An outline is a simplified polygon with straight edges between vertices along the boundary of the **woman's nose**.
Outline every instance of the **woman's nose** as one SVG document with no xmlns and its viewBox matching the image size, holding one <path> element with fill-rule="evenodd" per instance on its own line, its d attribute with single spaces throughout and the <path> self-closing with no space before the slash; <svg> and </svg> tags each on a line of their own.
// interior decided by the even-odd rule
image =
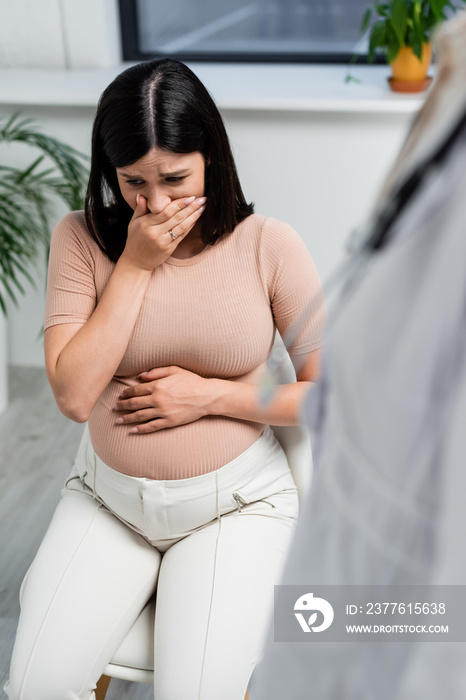
<svg viewBox="0 0 466 700">
<path fill-rule="evenodd" d="M 166 206 L 171 202 L 171 198 L 159 188 L 154 188 L 150 191 L 149 196 L 147 201 L 149 210 L 153 213 L 157 214 L 164 210 Z"/>
<path fill-rule="evenodd" d="M 163 191 L 163 188 L 158 187 L 154 187 L 149 191 L 147 201 L 147 205 L 150 211 L 154 214 L 160 214 L 171 201 L 171 199 L 166 192 Z"/>
</svg>

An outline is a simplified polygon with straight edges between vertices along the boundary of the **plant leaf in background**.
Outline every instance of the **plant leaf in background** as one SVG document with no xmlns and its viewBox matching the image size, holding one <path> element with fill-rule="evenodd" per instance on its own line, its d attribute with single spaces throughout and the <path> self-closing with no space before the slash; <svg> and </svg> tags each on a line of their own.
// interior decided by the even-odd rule
<svg viewBox="0 0 466 700">
<path fill-rule="evenodd" d="M 365 12 L 362 19 L 360 30 L 361 33 L 365 33 L 367 30 L 369 26 L 372 16 L 372 8 L 368 7 L 365 11 Z"/>
<path fill-rule="evenodd" d="M 387 52 L 387 62 L 391 63 L 398 54 L 402 45 L 403 45 L 400 41 L 397 33 L 394 27 L 392 22 L 387 22 L 387 36 L 386 40 Z"/>
<path fill-rule="evenodd" d="M 88 158 L 73 148 L 53 137 L 43 134 L 32 119 L 22 117 L 19 113 L 15 113 L 11 118 L 0 122 L 0 144 L 24 143 L 32 148 L 33 160 L 24 170 L 0 164 L 0 308 L 6 316 L 6 299 L 7 295 L 16 305 L 18 294 L 25 292 L 20 280 L 24 278 L 33 283 L 30 271 L 31 265 L 41 248 L 48 250 L 54 205 L 57 199 L 62 201 L 72 210 L 83 208 L 85 189 L 88 175 L 87 166 Z"/>
<path fill-rule="evenodd" d="M 391 23 L 398 39 L 399 44 L 401 47 L 404 43 L 407 28 L 408 10 L 405 0 L 393 0 L 392 5 L 392 18 Z"/>
<path fill-rule="evenodd" d="M 430 0 L 430 2 L 436 21 L 439 22 L 443 19 L 445 6 L 448 4 L 445 0 Z"/>
<path fill-rule="evenodd" d="M 386 23 L 382 21 L 378 21 L 373 25 L 369 42 L 368 59 L 371 63 L 374 59 L 376 49 L 385 44 L 387 40 L 387 27 Z"/>
</svg>

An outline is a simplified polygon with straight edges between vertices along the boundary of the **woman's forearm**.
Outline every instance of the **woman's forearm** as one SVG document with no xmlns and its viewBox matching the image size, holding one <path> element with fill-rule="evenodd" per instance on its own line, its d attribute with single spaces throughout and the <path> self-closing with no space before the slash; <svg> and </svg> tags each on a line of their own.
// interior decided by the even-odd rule
<svg viewBox="0 0 466 700">
<path fill-rule="evenodd" d="M 45 332 L 45 344 L 47 373 L 59 408 L 68 417 L 79 422 L 86 421 L 99 397 L 115 373 L 123 357 L 136 322 L 151 274 L 150 271 L 140 269 L 120 258 L 97 306 L 89 320 L 67 341 L 65 335 L 68 331 L 66 325 L 52 327 Z"/>
<path fill-rule="evenodd" d="M 305 396 L 312 383 L 308 381 L 300 381 L 290 384 L 278 385 L 270 401 L 262 404 L 260 400 L 260 393 L 257 385 L 240 382 L 212 379 L 212 398 L 208 407 L 208 414 L 213 415 L 219 415 L 272 425 L 294 425 L 300 422 L 301 407 Z"/>
<path fill-rule="evenodd" d="M 313 350 L 304 358 L 296 369 L 298 382 L 278 385 L 269 401 L 261 404 L 261 392 L 257 384 L 222 379 L 205 378 L 177 366 L 154 368 L 139 375 L 140 382 L 123 390 L 114 406 L 117 424 L 132 426 L 131 431 L 145 434 L 189 423 L 209 415 L 225 416 L 237 419 L 272 425 L 292 425 L 300 423 L 302 403 L 312 383 L 318 379 L 320 368 L 320 350 Z"/>
</svg>

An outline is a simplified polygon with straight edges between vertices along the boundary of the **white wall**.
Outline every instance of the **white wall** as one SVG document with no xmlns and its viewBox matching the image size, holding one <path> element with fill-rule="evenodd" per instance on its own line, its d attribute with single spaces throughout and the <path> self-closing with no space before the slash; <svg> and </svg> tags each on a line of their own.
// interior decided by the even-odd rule
<svg viewBox="0 0 466 700">
<path fill-rule="evenodd" d="M 362 221 L 378 188 L 404 137 L 410 117 L 404 112 L 378 114 L 367 112 L 310 111 L 243 109 L 228 108 L 223 110 L 246 197 L 255 201 L 257 212 L 284 220 L 293 225 L 305 240 L 324 280 L 342 257 L 345 240 L 355 225 Z M 119 62 L 116 0 L 14 0 L 0 0 L 0 67 L 85 68 L 113 66 Z M 37 289 L 29 289 L 18 310 L 10 308 L 8 323 L 8 350 L 10 362 L 17 365 L 43 365 L 41 330 L 43 313 L 44 265 L 37 275 Z M 22 113 L 39 120 L 44 130 L 88 153 L 94 107 L 33 106 L 22 104 Z M 8 116 L 18 109 L 19 104 L 2 104 L 0 115 Z M 7 156 L 14 163 L 26 157 L 23 152 L 12 150 Z M 228 97 L 228 89 L 223 86 L 222 100 Z"/>
<path fill-rule="evenodd" d="M 345 241 L 354 227 L 362 222 L 389 167 L 404 138 L 410 120 L 405 116 L 397 115 L 324 113 L 282 112 L 228 112 L 224 114 L 230 135 L 245 192 L 255 203 L 258 212 L 289 222 L 303 236 L 324 280 L 343 255 Z"/>
<path fill-rule="evenodd" d="M 118 3 L 114 0 L 0 0 L 0 67 L 53 68 L 59 69 L 102 68 L 113 65 L 121 59 L 121 50 L 118 23 Z"/>
</svg>

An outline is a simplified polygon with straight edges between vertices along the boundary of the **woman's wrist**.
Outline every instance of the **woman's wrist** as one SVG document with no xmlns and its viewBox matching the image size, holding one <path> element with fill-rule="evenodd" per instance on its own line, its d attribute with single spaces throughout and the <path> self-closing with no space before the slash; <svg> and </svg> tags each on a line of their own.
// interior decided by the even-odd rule
<svg viewBox="0 0 466 700">
<path fill-rule="evenodd" d="M 153 270 L 139 266 L 127 255 L 126 256 L 124 251 L 116 263 L 115 269 L 118 269 L 123 275 L 134 278 L 136 280 L 148 280 L 151 275 Z"/>
<path fill-rule="evenodd" d="M 242 412 L 241 407 L 241 402 L 251 405 L 252 394 L 256 392 L 257 388 L 253 385 L 222 379 L 210 379 L 209 395 L 208 410 L 209 415 L 221 416 L 240 417 Z"/>
<path fill-rule="evenodd" d="M 206 415 L 216 416 L 221 415 L 221 405 L 220 405 L 222 393 L 222 385 L 224 380 L 220 380 L 215 378 L 210 378 L 206 380 L 208 398 L 205 407 Z"/>
</svg>

